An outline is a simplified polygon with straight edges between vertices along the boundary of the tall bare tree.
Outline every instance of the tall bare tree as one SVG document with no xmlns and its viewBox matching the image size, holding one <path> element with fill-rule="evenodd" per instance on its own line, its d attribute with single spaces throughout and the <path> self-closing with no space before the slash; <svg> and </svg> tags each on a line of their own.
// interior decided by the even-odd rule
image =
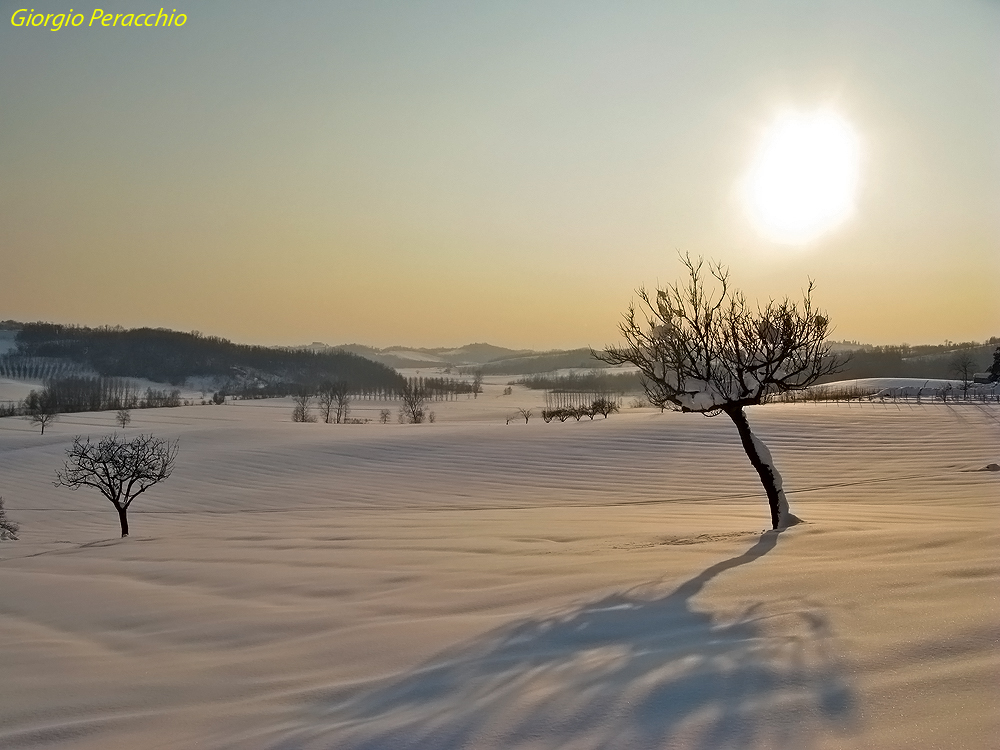
<svg viewBox="0 0 1000 750">
<path fill-rule="evenodd" d="M 653 405 L 677 411 L 702 413 L 709 416 L 724 413 L 734 422 L 744 449 L 767 494 L 773 529 L 783 528 L 797 521 L 790 513 L 780 475 L 766 446 L 752 433 L 744 408 L 763 403 L 776 393 L 806 388 L 825 375 L 838 371 L 842 364 L 832 355 L 825 341 L 830 326 L 826 315 L 813 307 L 811 280 L 801 302 L 769 300 L 764 306 L 749 304 L 742 293 L 730 287 L 728 268 L 709 263 L 706 271 L 703 259 L 682 255 L 687 278 L 651 294 L 639 288 L 640 309 L 632 304 L 619 327 L 627 343 L 593 353 L 597 358 L 611 364 L 633 363 L 641 372 L 647 397 Z"/>
<path fill-rule="evenodd" d="M 115 507 L 119 516 L 122 538 L 129 534 L 127 511 L 134 499 L 151 487 L 167 479 L 172 474 L 178 450 L 178 441 L 165 441 L 150 435 L 140 435 L 129 441 L 113 433 L 93 443 L 90 438 L 75 437 L 72 446 L 67 450 L 68 458 L 63 468 L 57 471 L 55 485 L 77 490 L 82 487 L 91 487 L 101 492 Z"/>
<path fill-rule="evenodd" d="M 473 396 L 477 399 L 479 394 L 483 392 L 482 384 L 483 382 L 483 372 L 481 369 L 477 369 L 474 373 L 472 388 Z"/>
</svg>

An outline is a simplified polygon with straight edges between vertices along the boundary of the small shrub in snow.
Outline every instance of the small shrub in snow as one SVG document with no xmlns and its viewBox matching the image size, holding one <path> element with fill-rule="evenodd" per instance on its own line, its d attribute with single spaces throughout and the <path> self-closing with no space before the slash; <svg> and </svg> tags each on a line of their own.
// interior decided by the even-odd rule
<svg viewBox="0 0 1000 750">
<path fill-rule="evenodd" d="M 17 533 L 19 529 L 19 525 L 8 518 L 4 507 L 3 498 L 0 496 L 0 540 L 8 538 L 14 540 L 18 540 Z"/>
</svg>

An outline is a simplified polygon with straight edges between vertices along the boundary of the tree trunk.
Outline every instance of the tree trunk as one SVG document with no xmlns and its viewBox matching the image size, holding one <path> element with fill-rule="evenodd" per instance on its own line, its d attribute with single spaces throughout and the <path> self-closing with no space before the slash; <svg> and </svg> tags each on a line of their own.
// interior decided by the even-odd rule
<svg viewBox="0 0 1000 750">
<path fill-rule="evenodd" d="M 128 525 L 126 513 L 127 513 L 127 509 L 123 508 L 117 508 L 120 521 L 122 534 L 123 538 L 128 536 Z"/>
<path fill-rule="evenodd" d="M 798 520 L 790 514 L 786 497 L 783 491 L 781 476 L 774 465 L 768 449 L 764 445 L 753 433 L 742 407 L 725 410 L 738 429 L 743 447 L 752 465 L 758 474 L 767 496 L 770 510 L 773 529 L 785 528 Z"/>
</svg>

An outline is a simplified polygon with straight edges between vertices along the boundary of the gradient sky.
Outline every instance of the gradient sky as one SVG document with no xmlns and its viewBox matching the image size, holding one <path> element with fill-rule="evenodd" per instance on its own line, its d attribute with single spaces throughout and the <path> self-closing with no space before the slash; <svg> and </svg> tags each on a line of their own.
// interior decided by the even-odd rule
<svg viewBox="0 0 1000 750">
<path fill-rule="evenodd" d="M 1000 331 L 1000 3 L 995 0 L 699 2 L 192 2 L 170 5 L 189 18 L 177 29 L 14 29 L 9 16 L 24 4 L 1 1 L 0 28 L 0 319 L 162 326 L 266 344 L 329 343 L 456 345 L 480 340 L 515 347 L 601 346 L 617 340 L 617 324 L 636 287 L 675 280 L 678 249 L 722 260 L 749 297 L 797 295 L 811 276 L 836 328 L 832 337 L 876 343 L 982 340 Z M 855 215 L 847 222 L 805 246 L 782 246 L 758 234 L 738 192 L 768 125 L 785 109 L 832 108 L 856 128 L 862 161 Z M 98 6 L 36 0 L 38 12 L 91 11 Z M 139 13 L 160 7 L 123 1 L 109 11 Z"/>
</svg>

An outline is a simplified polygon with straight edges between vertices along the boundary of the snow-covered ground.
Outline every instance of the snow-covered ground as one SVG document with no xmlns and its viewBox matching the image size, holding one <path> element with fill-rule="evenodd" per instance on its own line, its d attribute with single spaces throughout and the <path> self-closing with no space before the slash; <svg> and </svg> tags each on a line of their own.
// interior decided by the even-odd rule
<svg viewBox="0 0 1000 750">
<path fill-rule="evenodd" d="M 591 422 L 505 424 L 504 415 L 520 405 L 540 405 L 542 394 L 517 388 L 505 397 L 499 381 L 478 398 L 434 404 L 436 424 L 292 424 L 288 400 L 136 411 L 128 433 L 149 432 L 181 441 L 175 476 L 138 499 L 130 514 L 132 537 L 118 540 L 116 513 L 99 494 L 55 488 L 51 480 L 73 435 L 110 432 L 112 414 L 65 415 L 41 436 L 23 419 L 0 419 L 0 492 L 22 540 L 0 543 L 0 748 L 430 748 L 699 748 L 988 748 L 1000 737 L 1000 473 L 979 470 L 1000 460 L 1000 407 L 969 404 L 790 404 L 751 408 L 748 417 L 782 472 L 792 511 L 806 521 L 778 535 L 768 531 L 767 502 L 730 421 L 639 409 Z M 386 404 L 360 402 L 352 414 L 373 417 Z"/>
<path fill-rule="evenodd" d="M 34 381 L 14 380 L 6 378 L 0 378 L 0 402 L 20 401 L 27 397 L 32 390 L 41 390 L 45 385 L 40 381 Z"/>
</svg>

